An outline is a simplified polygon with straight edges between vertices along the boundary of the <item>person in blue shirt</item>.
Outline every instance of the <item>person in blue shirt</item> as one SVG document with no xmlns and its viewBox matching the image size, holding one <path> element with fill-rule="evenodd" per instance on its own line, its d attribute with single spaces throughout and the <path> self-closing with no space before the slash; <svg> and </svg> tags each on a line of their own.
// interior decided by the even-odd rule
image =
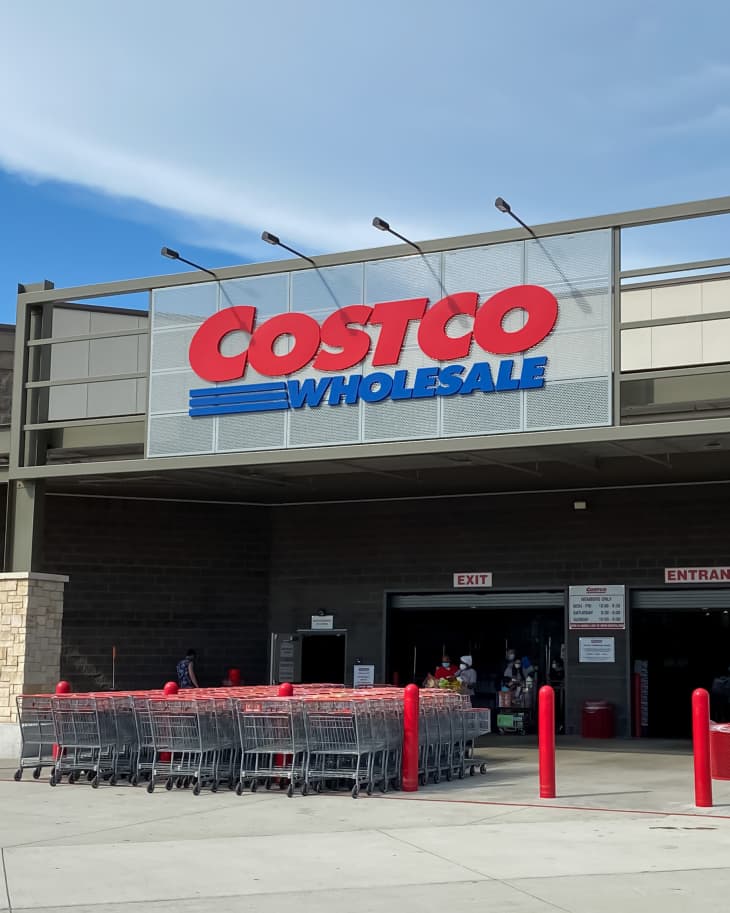
<svg viewBox="0 0 730 913">
<path fill-rule="evenodd" d="M 195 674 L 194 663 L 196 656 L 196 651 L 191 647 L 187 652 L 185 658 L 181 660 L 177 663 L 177 672 L 178 684 L 180 689 L 198 688 L 199 684 Z"/>
</svg>

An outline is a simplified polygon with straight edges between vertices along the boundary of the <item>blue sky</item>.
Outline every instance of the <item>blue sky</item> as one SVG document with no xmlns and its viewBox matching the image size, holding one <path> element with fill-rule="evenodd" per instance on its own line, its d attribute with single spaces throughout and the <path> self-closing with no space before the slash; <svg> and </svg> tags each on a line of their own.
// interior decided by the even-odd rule
<svg viewBox="0 0 730 913">
<path fill-rule="evenodd" d="M 492 208 L 493 199 L 502 194 L 525 219 L 533 223 L 730 194 L 730 9 L 724 2 L 615 2 L 608 4 L 531 0 L 510 4 L 473 0 L 388 0 L 255 3 L 249 0 L 127 2 L 113 6 L 91 0 L 11 0 L 3 9 L 0 82 L 0 321 L 13 321 L 16 284 L 49 278 L 59 287 L 176 270 L 158 254 L 164 243 L 211 267 L 267 258 L 274 252 L 259 240 L 264 227 L 308 253 L 340 250 L 388 242 L 369 225 L 380 214 L 407 236 L 422 239 L 503 227 L 506 219 Z M 629 254 L 632 263 L 727 255 L 724 233 L 699 225 L 640 237 Z"/>
</svg>

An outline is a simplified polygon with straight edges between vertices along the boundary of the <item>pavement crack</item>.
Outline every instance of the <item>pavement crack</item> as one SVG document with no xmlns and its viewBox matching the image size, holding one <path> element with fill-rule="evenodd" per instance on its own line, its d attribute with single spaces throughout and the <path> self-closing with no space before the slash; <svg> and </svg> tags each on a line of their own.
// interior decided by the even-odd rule
<svg viewBox="0 0 730 913">
<path fill-rule="evenodd" d="M 9 913 L 13 913 L 13 910 L 10 896 L 9 887 L 6 864 L 5 861 L 5 852 L 4 848 L 0 848 L 0 860 L 2 867 L 3 880 L 7 902 L 7 906 Z"/>
</svg>

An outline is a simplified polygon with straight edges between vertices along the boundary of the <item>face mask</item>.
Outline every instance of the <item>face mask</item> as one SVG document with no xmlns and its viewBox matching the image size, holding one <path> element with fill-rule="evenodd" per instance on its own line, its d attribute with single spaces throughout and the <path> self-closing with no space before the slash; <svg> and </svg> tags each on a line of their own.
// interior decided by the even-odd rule
<svg viewBox="0 0 730 913">
<path fill-rule="evenodd" d="M 447 662 L 442 662 L 442 667 L 447 669 L 451 666 L 450 662 L 446 661 Z"/>
<path fill-rule="evenodd" d="M 468 668 L 466 664 L 464 663 L 460 663 L 460 669 L 463 670 L 464 670 Z"/>
<path fill-rule="evenodd" d="M 518 671 L 521 669 L 521 664 L 517 662 L 514 665 L 515 670 L 519 670 Z"/>
<path fill-rule="evenodd" d="M 515 659 L 515 654 L 513 653 L 508 653 L 507 655 L 507 659 L 509 662 L 513 662 Z"/>
</svg>

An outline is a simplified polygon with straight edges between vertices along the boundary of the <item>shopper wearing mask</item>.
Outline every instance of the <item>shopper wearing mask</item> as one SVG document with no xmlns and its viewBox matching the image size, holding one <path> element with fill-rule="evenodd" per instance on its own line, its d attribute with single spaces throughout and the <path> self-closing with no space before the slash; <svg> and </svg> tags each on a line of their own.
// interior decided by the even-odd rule
<svg viewBox="0 0 730 913">
<path fill-rule="evenodd" d="M 435 669 L 434 677 L 436 680 L 445 679 L 454 679 L 459 671 L 459 667 L 451 662 L 449 655 L 443 655 L 441 664 Z"/>
<path fill-rule="evenodd" d="M 474 696 L 477 679 L 477 675 L 476 671 L 472 666 L 472 655 L 465 655 L 460 657 L 460 667 L 456 677 L 461 683 L 465 692 L 470 698 Z"/>
</svg>

